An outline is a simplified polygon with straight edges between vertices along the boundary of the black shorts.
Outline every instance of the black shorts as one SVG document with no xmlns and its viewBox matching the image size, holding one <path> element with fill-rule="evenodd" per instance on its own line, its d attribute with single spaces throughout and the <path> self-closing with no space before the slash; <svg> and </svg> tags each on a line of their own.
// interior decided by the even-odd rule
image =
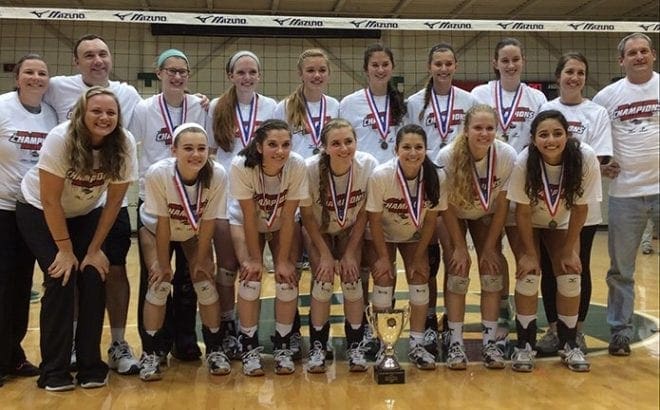
<svg viewBox="0 0 660 410">
<path fill-rule="evenodd" d="M 126 265 L 127 256 L 131 243 L 131 230 L 130 219 L 127 207 L 122 207 L 119 212 L 116 220 L 109 232 L 104 243 L 103 248 L 111 266 Z"/>
</svg>

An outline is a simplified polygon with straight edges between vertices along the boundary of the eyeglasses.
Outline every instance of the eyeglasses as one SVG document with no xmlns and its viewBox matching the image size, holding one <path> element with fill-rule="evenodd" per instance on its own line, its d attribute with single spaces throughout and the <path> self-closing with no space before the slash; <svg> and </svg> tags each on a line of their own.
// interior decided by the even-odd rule
<svg viewBox="0 0 660 410">
<path fill-rule="evenodd" d="M 186 78 L 190 75 L 190 71 L 187 69 L 164 68 L 163 68 L 162 70 L 170 77 L 175 77 L 178 73 L 182 78 Z"/>
</svg>

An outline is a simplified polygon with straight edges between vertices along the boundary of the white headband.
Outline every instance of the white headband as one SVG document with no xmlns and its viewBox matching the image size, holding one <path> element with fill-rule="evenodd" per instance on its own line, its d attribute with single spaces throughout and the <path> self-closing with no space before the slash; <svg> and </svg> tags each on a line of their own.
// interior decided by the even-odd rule
<svg viewBox="0 0 660 410">
<path fill-rule="evenodd" d="M 237 60 L 241 58 L 242 57 L 247 56 L 253 59 L 254 59 L 260 69 L 260 61 L 258 57 L 252 52 L 247 50 L 243 50 L 235 53 L 230 59 L 228 69 L 229 67 L 229 72 L 232 72 L 235 64 L 236 64 Z"/>
<path fill-rule="evenodd" d="M 196 132 L 200 132 L 207 136 L 206 130 L 202 126 L 198 124 L 193 122 L 185 123 L 178 126 L 174 131 L 172 137 L 172 144 L 176 146 L 176 139 L 183 131 L 192 129 Z"/>
</svg>

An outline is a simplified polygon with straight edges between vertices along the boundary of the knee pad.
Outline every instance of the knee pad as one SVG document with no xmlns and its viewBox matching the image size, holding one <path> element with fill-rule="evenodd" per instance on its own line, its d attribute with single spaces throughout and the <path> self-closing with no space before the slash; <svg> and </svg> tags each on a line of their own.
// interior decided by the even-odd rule
<svg viewBox="0 0 660 410">
<path fill-rule="evenodd" d="M 144 299 L 153 305 L 158 306 L 163 306 L 166 304 L 168 296 L 170 295 L 171 289 L 172 286 L 170 282 L 162 282 L 157 286 L 154 285 L 150 286 Z"/>
<path fill-rule="evenodd" d="M 409 302 L 413 305 L 427 305 L 429 302 L 429 288 L 428 284 L 419 285 L 415 285 L 411 284 L 409 287 Z"/>
<path fill-rule="evenodd" d="M 247 301 L 254 301 L 260 298 L 260 294 L 261 286 L 261 282 L 257 281 L 248 281 L 242 280 L 244 281 L 240 281 L 239 286 L 238 293 L 241 298 Z"/>
<path fill-rule="evenodd" d="M 557 290 L 559 294 L 565 297 L 576 297 L 580 295 L 581 289 L 581 276 L 576 274 L 569 274 L 565 275 L 560 275 L 556 277 L 557 285 Z"/>
<path fill-rule="evenodd" d="M 294 300 L 298 297 L 298 287 L 293 287 L 286 283 L 276 283 L 276 299 L 282 302 L 290 302 Z"/>
<path fill-rule="evenodd" d="M 463 277 L 456 275 L 451 275 L 451 274 L 447 276 L 447 290 L 453 293 L 460 295 L 464 295 L 467 293 L 470 281 L 469 277 Z"/>
<path fill-rule="evenodd" d="M 394 288 L 393 286 L 382 286 L 374 285 L 373 287 L 372 302 L 375 307 L 381 309 L 386 309 L 392 307 L 392 300 Z"/>
<path fill-rule="evenodd" d="M 500 275 L 481 275 L 480 278 L 481 286 L 481 290 L 485 292 L 500 292 L 503 288 L 503 277 Z"/>
<path fill-rule="evenodd" d="M 194 290 L 197 295 L 198 303 L 201 305 L 210 305 L 218 301 L 219 297 L 216 289 L 215 284 L 208 280 L 202 280 L 204 281 L 197 282 L 193 284 Z"/>
<path fill-rule="evenodd" d="M 352 283 L 348 283 L 342 282 L 341 285 L 343 293 L 344 300 L 351 302 L 359 300 L 363 297 L 363 289 L 362 282 L 359 278 L 357 281 Z"/>
<path fill-rule="evenodd" d="M 540 284 L 540 275 L 529 275 L 528 275 L 516 280 L 516 285 L 515 290 L 522 295 L 528 296 L 532 296 L 537 295 Z"/>
<path fill-rule="evenodd" d="M 333 292 L 333 284 L 329 282 L 321 282 L 314 279 L 312 287 L 312 297 L 320 302 L 327 302 L 331 299 Z"/>
<path fill-rule="evenodd" d="M 438 244 L 428 245 L 427 251 L 429 260 L 430 276 L 431 278 L 435 278 L 439 270 L 441 256 L 440 245 Z"/>
<path fill-rule="evenodd" d="M 216 277 L 216 281 L 220 286 L 225 287 L 233 287 L 236 279 L 237 273 L 236 271 L 228 270 L 229 269 L 219 268 Z"/>
</svg>

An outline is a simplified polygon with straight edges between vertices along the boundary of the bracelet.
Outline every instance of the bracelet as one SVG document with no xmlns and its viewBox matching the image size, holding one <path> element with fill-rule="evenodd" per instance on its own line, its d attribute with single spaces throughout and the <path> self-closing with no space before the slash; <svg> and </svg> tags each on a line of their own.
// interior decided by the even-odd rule
<svg viewBox="0 0 660 410">
<path fill-rule="evenodd" d="M 54 240 L 54 242 L 60 242 L 70 240 L 70 237 L 67 237 L 65 238 Z"/>
</svg>

